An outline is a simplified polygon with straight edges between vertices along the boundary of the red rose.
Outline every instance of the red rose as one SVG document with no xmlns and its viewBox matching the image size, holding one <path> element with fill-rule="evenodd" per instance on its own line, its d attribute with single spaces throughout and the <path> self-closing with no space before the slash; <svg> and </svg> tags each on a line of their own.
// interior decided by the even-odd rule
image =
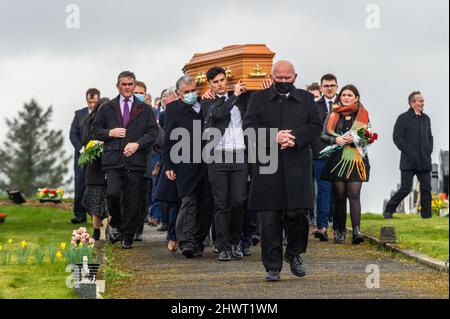
<svg viewBox="0 0 450 319">
<path fill-rule="evenodd" d="M 369 142 L 371 144 L 375 142 L 378 138 L 378 134 L 376 133 L 375 132 L 372 136 L 372 137 Z"/>
<path fill-rule="evenodd" d="M 367 138 L 369 138 L 371 135 L 369 131 L 367 130 L 366 129 L 364 136 Z"/>
</svg>

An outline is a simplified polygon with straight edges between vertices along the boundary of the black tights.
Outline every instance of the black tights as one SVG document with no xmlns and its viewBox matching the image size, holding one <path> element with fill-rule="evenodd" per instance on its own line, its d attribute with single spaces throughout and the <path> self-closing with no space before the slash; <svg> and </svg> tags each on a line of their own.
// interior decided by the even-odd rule
<svg viewBox="0 0 450 319">
<path fill-rule="evenodd" d="M 360 226 L 361 216 L 361 209 L 360 194 L 362 186 L 362 182 L 334 182 L 334 186 L 335 208 L 336 212 L 335 216 L 337 219 L 337 230 L 341 232 L 346 232 L 347 208 L 347 198 L 350 203 L 350 214 L 353 228 L 359 226 Z"/>
</svg>

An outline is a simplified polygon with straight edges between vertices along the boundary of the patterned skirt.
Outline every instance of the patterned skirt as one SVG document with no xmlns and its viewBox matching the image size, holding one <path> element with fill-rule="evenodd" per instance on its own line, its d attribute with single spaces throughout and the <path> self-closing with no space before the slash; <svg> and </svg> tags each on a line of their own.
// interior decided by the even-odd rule
<svg viewBox="0 0 450 319">
<path fill-rule="evenodd" d="M 106 189 L 106 185 L 86 185 L 86 189 L 84 193 L 82 204 L 88 213 L 92 216 L 96 216 L 102 219 L 107 218 L 107 212 Z"/>
</svg>

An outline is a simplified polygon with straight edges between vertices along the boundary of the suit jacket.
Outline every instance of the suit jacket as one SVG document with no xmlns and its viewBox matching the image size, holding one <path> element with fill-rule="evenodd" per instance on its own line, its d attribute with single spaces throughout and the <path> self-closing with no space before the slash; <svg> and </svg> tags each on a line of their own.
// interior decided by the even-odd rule
<svg viewBox="0 0 450 319">
<path fill-rule="evenodd" d="M 416 115 L 413 109 L 410 108 L 408 111 L 400 115 L 397 120 L 394 129 L 393 138 L 395 144 L 401 152 L 400 170 L 432 171 L 432 160 L 431 156 L 433 152 L 434 143 L 434 139 L 432 134 L 430 118 L 423 112 L 421 117 Z"/>
<path fill-rule="evenodd" d="M 314 96 L 306 91 L 294 88 L 284 102 L 282 98 L 272 87 L 268 89 L 253 93 L 249 100 L 248 111 L 245 117 L 244 128 L 254 128 L 257 132 L 257 148 L 262 148 L 259 136 L 261 129 L 266 131 L 266 152 L 269 144 L 274 144 L 278 161 L 275 174 L 261 174 L 260 167 L 269 166 L 262 163 L 258 157 L 257 162 L 254 167 L 248 205 L 249 210 L 263 211 L 276 210 L 313 209 L 312 154 L 310 144 L 320 136 L 323 124 L 314 101 Z M 292 148 L 282 151 L 280 146 L 276 143 L 275 139 L 269 138 L 269 132 L 271 128 L 282 130 L 292 130 L 292 134 L 296 137 L 296 145 Z"/>
<path fill-rule="evenodd" d="M 158 136 L 159 131 L 154 114 L 150 107 L 140 101 L 135 97 L 131 108 L 130 121 L 126 127 L 127 131 L 126 137 L 122 139 L 108 137 L 110 130 L 117 128 L 123 128 L 123 121 L 119 102 L 121 97 L 118 96 L 100 109 L 96 116 L 92 126 L 92 134 L 95 139 L 105 142 L 102 157 L 102 165 L 104 170 L 115 168 L 122 168 L 135 171 L 140 171 L 144 172 L 146 168 L 146 158 Z M 124 149 L 128 143 L 138 143 L 140 147 L 137 152 L 128 158 L 123 155 Z"/>
<path fill-rule="evenodd" d="M 188 105 L 181 100 L 177 100 L 167 105 L 165 116 L 165 135 L 163 149 L 163 165 L 165 168 L 164 175 L 167 170 L 174 170 L 177 176 L 176 183 L 179 196 L 183 197 L 191 195 L 199 181 L 207 172 L 206 165 L 203 160 L 201 154 L 193 151 L 200 146 L 200 152 L 207 142 L 201 140 L 201 135 L 203 131 L 203 112 L 197 113 L 192 106 Z M 177 144 L 183 140 L 183 150 L 178 153 L 185 156 L 189 159 L 180 163 L 174 163 L 170 155 L 172 148 Z M 189 133 L 189 137 L 182 138 L 180 135 L 177 140 L 171 140 L 171 133 L 178 128 L 183 128 Z M 200 131 L 194 134 L 194 123 Z M 187 152 L 187 147 L 189 147 L 190 155 L 182 151 Z"/>
<path fill-rule="evenodd" d="M 85 118 L 89 115 L 89 111 L 88 106 L 84 108 L 76 111 L 74 118 L 71 125 L 70 132 L 70 141 L 74 147 L 74 151 L 75 167 L 79 167 L 78 164 L 78 160 L 80 156 L 80 150 L 82 149 L 83 145 L 82 141 L 83 137 L 84 127 L 84 122 Z"/>
<path fill-rule="evenodd" d="M 247 111 L 247 105 L 249 97 L 251 94 L 251 92 L 245 92 L 238 97 L 232 92 L 228 92 L 228 98 L 225 102 L 225 98 L 217 98 L 213 100 L 205 100 L 201 102 L 205 128 L 211 127 L 216 128 L 220 130 L 222 136 L 224 136 L 226 130 L 229 126 L 231 121 L 231 113 L 230 113 L 234 106 L 238 107 L 242 117 L 242 122 Z M 246 144 L 248 145 L 247 139 Z"/>
<path fill-rule="evenodd" d="M 327 105 L 324 97 L 321 97 L 316 103 L 317 108 L 320 116 L 322 120 L 322 123 L 325 123 L 327 119 L 329 112 L 329 106 Z M 314 159 L 318 159 L 320 156 L 320 152 L 328 145 L 322 141 L 324 140 L 322 140 L 320 136 L 319 138 L 318 138 L 314 141 L 312 145 L 313 157 Z"/>
</svg>

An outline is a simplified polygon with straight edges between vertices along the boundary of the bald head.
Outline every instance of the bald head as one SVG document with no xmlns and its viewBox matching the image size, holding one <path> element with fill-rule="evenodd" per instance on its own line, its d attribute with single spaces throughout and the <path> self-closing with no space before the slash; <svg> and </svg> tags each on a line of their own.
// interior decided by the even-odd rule
<svg viewBox="0 0 450 319">
<path fill-rule="evenodd" d="M 275 63 L 272 70 L 272 76 L 276 73 L 289 73 L 294 75 L 296 74 L 295 67 L 292 63 L 286 60 L 282 60 Z"/>
<path fill-rule="evenodd" d="M 282 94 L 286 94 L 291 91 L 296 80 L 297 76 L 294 65 L 290 62 L 285 60 L 281 60 L 274 64 L 272 72 L 271 77 L 274 83 L 275 88 L 278 92 Z"/>
</svg>

